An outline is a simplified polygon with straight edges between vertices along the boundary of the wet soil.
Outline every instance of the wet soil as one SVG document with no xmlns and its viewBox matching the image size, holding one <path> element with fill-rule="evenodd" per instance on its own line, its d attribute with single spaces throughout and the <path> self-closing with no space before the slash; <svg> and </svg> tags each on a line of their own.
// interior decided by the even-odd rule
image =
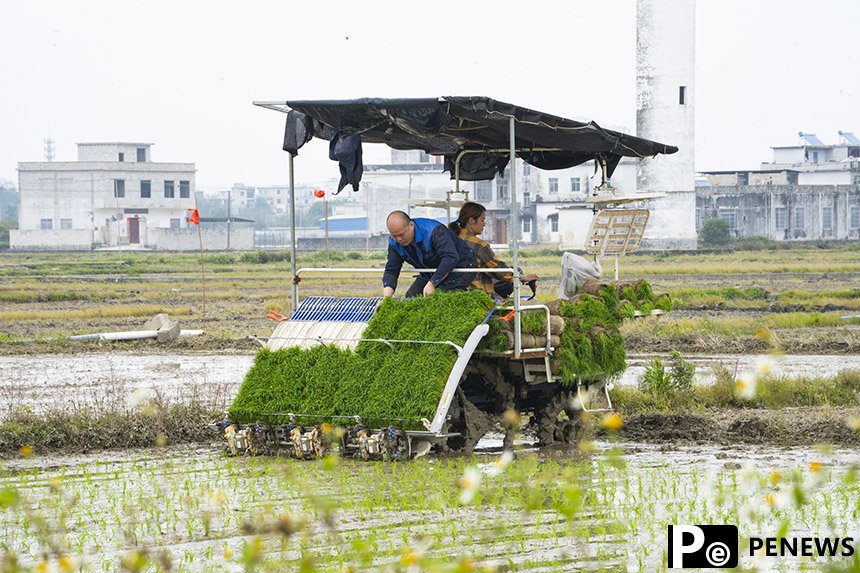
<svg viewBox="0 0 860 573">
<path fill-rule="evenodd" d="M 669 352 L 673 350 L 685 353 L 765 354 L 772 350 L 772 344 L 754 336 L 731 337 L 705 333 L 685 335 L 653 336 L 636 333 L 627 333 L 625 337 L 625 347 L 628 353 L 651 352 Z M 852 325 L 836 328 L 802 328 L 771 330 L 772 342 L 785 353 L 794 354 L 860 354 L 860 325 Z"/>
<path fill-rule="evenodd" d="M 755 444 L 785 446 L 809 446 L 820 444 L 860 446 L 860 433 L 850 427 L 849 420 L 860 416 L 860 408 L 806 408 L 760 409 L 728 409 L 712 410 L 699 413 L 686 412 L 666 413 L 642 413 L 627 417 L 619 434 L 624 440 L 697 444 Z M 601 431 L 597 434 L 604 437 L 607 432 Z"/>
</svg>

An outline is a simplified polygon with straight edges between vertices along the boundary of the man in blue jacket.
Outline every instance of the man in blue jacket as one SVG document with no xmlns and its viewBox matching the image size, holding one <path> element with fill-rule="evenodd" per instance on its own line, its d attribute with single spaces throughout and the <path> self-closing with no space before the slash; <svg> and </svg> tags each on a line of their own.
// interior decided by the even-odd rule
<svg viewBox="0 0 860 573">
<path fill-rule="evenodd" d="M 468 246 L 443 224 L 435 220 L 423 218 L 411 218 L 403 211 L 394 211 L 387 217 L 387 227 L 391 235 L 389 242 L 387 261 L 383 278 L 383 295 L 387 297 L 394 294 L 404 260 L 416 268 L 436 268 L 434 273 L 420 273 L 406 293 L 406 298 L 414 297 L 422 294 L 427 297 L 438 288 L 442 290 L 466 290 L 474 278 L 474 273 L 450 272 L 455 268 L 472 268 L 476 266 L 474 254 Z"/>
</svg>

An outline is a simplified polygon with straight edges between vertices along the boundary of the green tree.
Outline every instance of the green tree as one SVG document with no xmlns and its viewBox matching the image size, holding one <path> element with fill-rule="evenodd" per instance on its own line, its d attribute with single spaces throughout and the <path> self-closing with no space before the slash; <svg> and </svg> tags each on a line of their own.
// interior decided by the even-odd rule
<svg viewBox="0 0 860 573">
<path fill-rule="evenodd" d="M 18 217 L 18 211 L 19 199 L 18 192 L 15 186 L 11 181 L 0 179 L 0 222 L 10 222 L 17 223 Z M 18 225 L 13 225 L 14 229 Z"/>
<path fill-rule="evenodd" d="M 728 224 L 723 218 L 707 218 L 702 223 L 699 233 L 699 241 L 702 246 L 711 246 L 726 245 L 730 243 L 732 239 Z"/>
</svg>

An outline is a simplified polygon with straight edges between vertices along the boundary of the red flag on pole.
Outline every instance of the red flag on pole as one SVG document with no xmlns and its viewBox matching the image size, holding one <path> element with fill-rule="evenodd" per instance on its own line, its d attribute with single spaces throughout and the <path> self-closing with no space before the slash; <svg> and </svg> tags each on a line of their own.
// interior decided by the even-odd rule
<svg viewBox="0 0 860 573">
<path fill-rule="evenodd" d="M 199 225 L 200 223 L 199 214 L 197 209 L 188 209 L 193 212 L 191 214 L 188 218 L 189 223 L 196 224 L 194 225 Z"/>
</svg>

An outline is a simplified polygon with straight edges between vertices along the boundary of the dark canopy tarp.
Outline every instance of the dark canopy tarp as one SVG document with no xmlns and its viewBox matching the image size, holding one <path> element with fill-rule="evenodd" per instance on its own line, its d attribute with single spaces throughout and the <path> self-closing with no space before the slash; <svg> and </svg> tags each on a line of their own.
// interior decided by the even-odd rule
<svg viewBox="0 0 860 573">
<path fill-rule="evenodd" d="M 460 179 L 465 180 L 491 179 L 507 165 L 509 158 L 503 150 L 510 148 L 509 119 L 514 116 L 517 154 L 521 159 L 541 169 L 560 169 L 574 166 L 593 159 L 606 160 L 609 176 L 622 156 L 643 157 L 677 152 L 676 147 L 605 129 L 593 122 L 585 123 L 555 116 L 483 97 L 444 97 L 432 99 L 378 99 L 299 101 L 285 102 L 292 111 L 288 115 L 284 149 L 293 154 L 313 136 L 328 140 L 359 134 L 362 142 L 386 144 L 395 149 L 420 149 L 432 155 L 445 155 L 445 169 L 451 171 L 453 179 L 456 156 L 463 150 L 485 151 L 481 153 L 463 155 L 460 164 Z"/>
</svg>

